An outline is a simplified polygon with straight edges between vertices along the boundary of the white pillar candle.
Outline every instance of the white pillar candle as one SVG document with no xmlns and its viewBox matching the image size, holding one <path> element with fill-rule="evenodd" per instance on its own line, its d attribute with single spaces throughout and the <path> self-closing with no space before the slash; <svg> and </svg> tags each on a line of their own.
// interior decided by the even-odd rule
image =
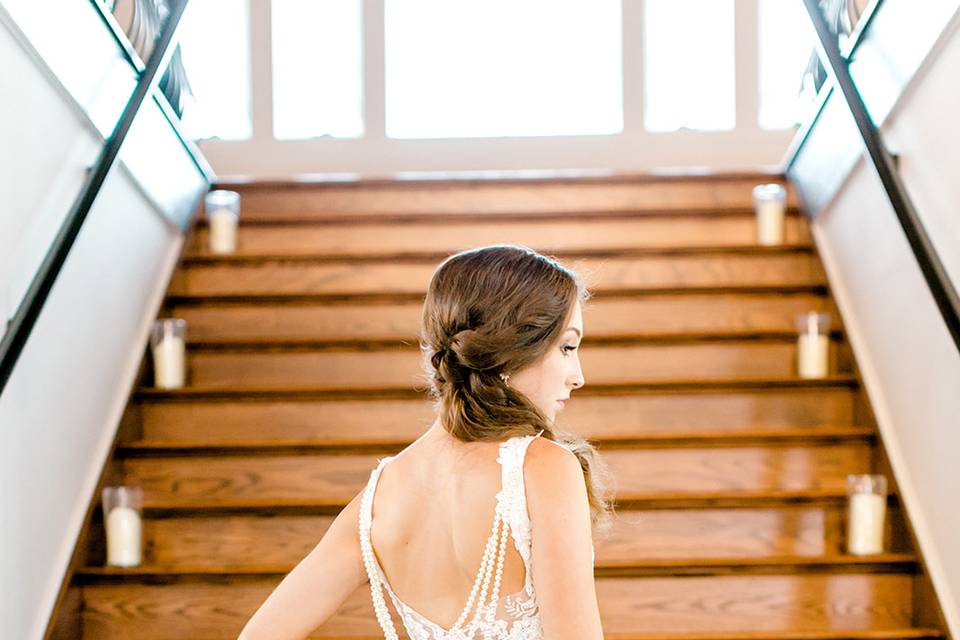
<svg viewBox="0 0 960 640">
<path fill-rule="evenodd" d="M 821 334 L 801 334 L 798 339 L 798 375 L 802 378 L 812 379 L 827 377 L 829 360 L 829 336 Z"/>
<path fill-rule="evenodd" d="M 849 554 L 860 555 L 883 553 L 884 528 L 886 508 L 886 495 L 871 493 L 854 493 L 849 496 L 848 530 L 847 548 Z"/>
<path fill-rule="evenodd" d="M 829 359 L 829 335 L 821 329 L 827 329 L 828 322 L 824 317 L 824 327 L 820 326 L 821 315 L 813 310 L 807 314 L 798 318 L 798 325 L 802 325 L 802 330 L 798 338 L 797 360 L 798 368 L 798 375 L 802 378 L 823 378 L 828 375 Z"/>
<path fill-rule="evenodd" d="M 757 228 L 757 242 L 761 245 L 778 245 L 783 243 L 785 232 L 785 207 L 783 202 L 779 200 L 769 199 L 757 202 L 756 206 Z"/>
<path fill-rule="evenodd" d="M 211 252 L 221 254 L 233 253 L 236 249 L 238 217 L 231 209 L 222 208 L 213 210 L 208 213 L 209 225 L 209 247 Z"/>
<path fill-rule="evenodd" d="M 168 333 L 153 347 L 153 355 L 155 378 L 155 386 L 161 388 L 179 388 L 184 386 L 186 366 L 185 359 L 185 345 L 182 337 Z"/>
<path fill-rule="evenodd" d="M 136 509 L 124 506 L 119 506 L 110 510 L 106 520 L 107 554 L 107 565 L 128 567 L 140 565 L 142 558 L 142 526 L 140 514 Z"/>
</svg>

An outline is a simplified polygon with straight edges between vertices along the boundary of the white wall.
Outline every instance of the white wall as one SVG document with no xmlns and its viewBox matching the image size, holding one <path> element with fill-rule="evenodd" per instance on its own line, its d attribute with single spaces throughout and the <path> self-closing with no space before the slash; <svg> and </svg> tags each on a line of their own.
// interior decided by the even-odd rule
<svg viewBox="0 0 960 640">
<path fill-rule="evenodd" d="M 384 129 L 384 95 L 383 0 L 364 0 L 364 95 L 366 132 L 363 138 L 277 141 L 272 138 L 270 35 L 270 0 L 250 0 L 251 8 L 253 138 L 248 141 L 203 141 L 198 144 L 219 175 L 279 178 L 312 173 L 354 173 L 369 177 L 408 171 L 462 171 L 548 169 L 606 169 L 622 171 L 640 171 L 663 167 L 710 167 L 716 169 L 738 169 L 779 164 L 794 131 L 766 131 L 757 127 L 757 0 L 736 0 L 736 77 L 737 127 L 734 131 L 654 133 L 645 131 L 642 119 L 643 85 L 643 1 L 623 0 L 624 131 L 620 135 L 519 138 L 431 140 L 403 140 L 387 138 Z"/>
<path fill-rule="evenodd" d="M 902 494 L 953 637 L 960 635 L 960 511 L 957 507 L 960 471 L 955 459 L 960 446 L 960 357 L 872 166 L 861 158 L 837 194 L 813 220 L 812 229 L 868 391 Z M 960 155 L 956 149 L 960 143 L 960 84 L 960 15 L 954 15 L 933 55 L 925 63 L 884 123 L 883 132 L 889 146 L 899 154 L 902 178 L 955 286 L 960 285 L 960 220 L 957 215 L 960 187 L 955 175 Z"/>
<path fill-rule="evenodd" d="M 79 533 L 140 364 L 149 331 L 184 239 L 174 214 L 205 182 L 195 173 L 183 179 L 193 165 L 178 156 L 171 162 L 170 130 L 164 140 L 158 111 L 136 120 L 118 162 L 107 177 L 0 398 L 0 638 L 26 640 L 42 638 Z M 0 5 L 0 115 L 0 286 L 5 320 L 13 311 L 63 220 L 104 140 L 97 123 L 116 118 L 129 90 L 133 68 L 124 67 L 91 4 L 60 0 L 41 6 L 19 1 Z M 48 40 L 43 45 L 60 59 L 42 59 L 18 25 L 28 28 L 30 20 Z M 82 43 L 57 41 L 49 15 L 72 17 L 65 25 Z M 64 63 L 83 74 L 68 77 L 68 89 L 46 63 Z M 102 40 L 82 32 L 70 12 L 77 12 Z M 152 170 L 160 179 L 145 180 L 145 155 L 161 164 Z M 149 197 L 164 179 L 163 198 Z M 106 53 L 92 62 L 78 53 Z M 160 156 L 141 151 L 146 146 Z"/>
<path fill-rule="evenodd" d="M 179 231 L 146 204 L 123 169 L 113 169 L 59 277 L 0 400 L 0 466 L 3 490 L 0 500 L 5 525 L 0 528 L 0 605 L 7 609 L 0 621 L 0 638 L 41 638 L 116 430 L 142 356 L 148 332 L 166 288 L 167 276 L 175 265 L 182 240 Z"/>
<path fill-rule="evenodd" d="M 3 72 L 0 76 L 0 173 L 2 180 L 0 192 L 0 317 L 4 326 L 14 312 L 85 179 L 84 168 L 93 163 L 102 145 L 102 138 L 89 128 L 82 117 L 36 69 L 30 56 L 4 22 L 0 21 L 0 58 L 3 62 Z M 30 126 L 42 122 L 39 128 Z"/>
</svg>

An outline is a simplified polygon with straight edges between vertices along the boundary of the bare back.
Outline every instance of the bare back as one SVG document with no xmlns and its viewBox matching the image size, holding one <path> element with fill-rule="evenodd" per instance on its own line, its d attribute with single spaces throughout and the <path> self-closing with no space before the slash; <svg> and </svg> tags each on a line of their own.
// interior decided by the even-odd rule
<svg viewBox="0 0 960 640">
<path fill-rule="evenodd" d="M 425 435 L 384 466 L 374 497 L 373 508 L 375 515 L 370 538 L 380 565 L 396 595 L 418 612 L 448 630 L 460 614 L 472 588 L 491 529 L 501 484 L 502 466 L 497 462 L 499 443 L 461 443 L 446 434 L 438 436 Z M 517 594 L 524 589 L 525 569 L 521 555 L 511 543 L 505 549 L 501 594 Z"/>
</svg>

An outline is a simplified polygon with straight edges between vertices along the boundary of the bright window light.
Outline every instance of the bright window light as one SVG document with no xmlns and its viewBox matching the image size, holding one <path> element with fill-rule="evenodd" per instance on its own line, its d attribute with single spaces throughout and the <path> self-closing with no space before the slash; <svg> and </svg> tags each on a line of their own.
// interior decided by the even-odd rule
<svg viewBox="0 0 960 640">
<path fill-rule="evenodd" d="M 623 130 L 622 94 L 621 0 L 486 0 L 482 2 L 463 0 L 385 0 L 386 134 L 392 138 L 457 138 L 618 134 Z"/>
<path fill-rule="evenodd" d="M 325 136 L 337 138 L 358 138 L 364 134 L 363 109 L 362 0 L 272 0 L 273 133 L 276 139 L 301 139 Z"/>
<path fill-rule="evenodd" d="M 781 0 L 759 0 L 759 125 L 765 129 L 782 129 L 791 127 L 803 121 L 812 105 L 808 97 L 801 97 L 802 76 L 814 46 L 815 34 L 802 2 L 785 2 Z"/>
<path fill-rule="evenodd" d="M 736 123 L 735 89 L 734 0 L 646 0 L 644 20 L 645 126 L 649 131 L 673 131 L 681 129 L 708 130 L 732 130 Z"/>
<path fill-rule="evenodd" d="M 218 0 L 217 2 L 201 1 L 189 2 L 178 27 L 178 34 L 184 68 L 195 100 L 187 100 L 183 110 L 182 125 L 185 135 L 194 140 L 212 138 L 237 140 L 248 139 L 252 136 L 250 69 L 249 0 Z"/>
</svg>

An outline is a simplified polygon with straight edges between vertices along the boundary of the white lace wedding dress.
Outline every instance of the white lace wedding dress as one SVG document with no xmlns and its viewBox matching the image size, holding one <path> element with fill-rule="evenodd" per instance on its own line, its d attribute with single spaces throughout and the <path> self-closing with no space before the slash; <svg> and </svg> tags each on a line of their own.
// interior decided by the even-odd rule
<svg viewBox="0 0 960 640">
<path fill-rule="evenodd" d="M 446 629 L 422 615 L 398 598 L 391 587 L 373 552 L 370 540 L 373 498 L 382 468 L 395 456 L 383 458 L 372 472 L 361 500 L 359 522 L 361 550 L 369 579 L 375 613 L 387 640 L 393 640 L 398 637 L 384 599 L 381 584 L 389 595 L 411 640 L 541 640 L 543 636 L 535 590 L 531 575 L 531 534 L 524 489 L 523 462 L 527 447 L 533 439 L 541 435 L 542 431 L 535 436 L 519 436 L 508 439 L 500 444 L 497 462 L 501 464 L 501 489 L 497 496 L 497 505 L 492 529 L 471 594 L 459 619 L 452 628 Z M 523 561 L 526 575 L 523 589 L 515 594 L 500 595 L 500 585 L 508 531 Z M 476 613 L 468 619 L 469 612 L 474 609 Z"/>
</svg>

